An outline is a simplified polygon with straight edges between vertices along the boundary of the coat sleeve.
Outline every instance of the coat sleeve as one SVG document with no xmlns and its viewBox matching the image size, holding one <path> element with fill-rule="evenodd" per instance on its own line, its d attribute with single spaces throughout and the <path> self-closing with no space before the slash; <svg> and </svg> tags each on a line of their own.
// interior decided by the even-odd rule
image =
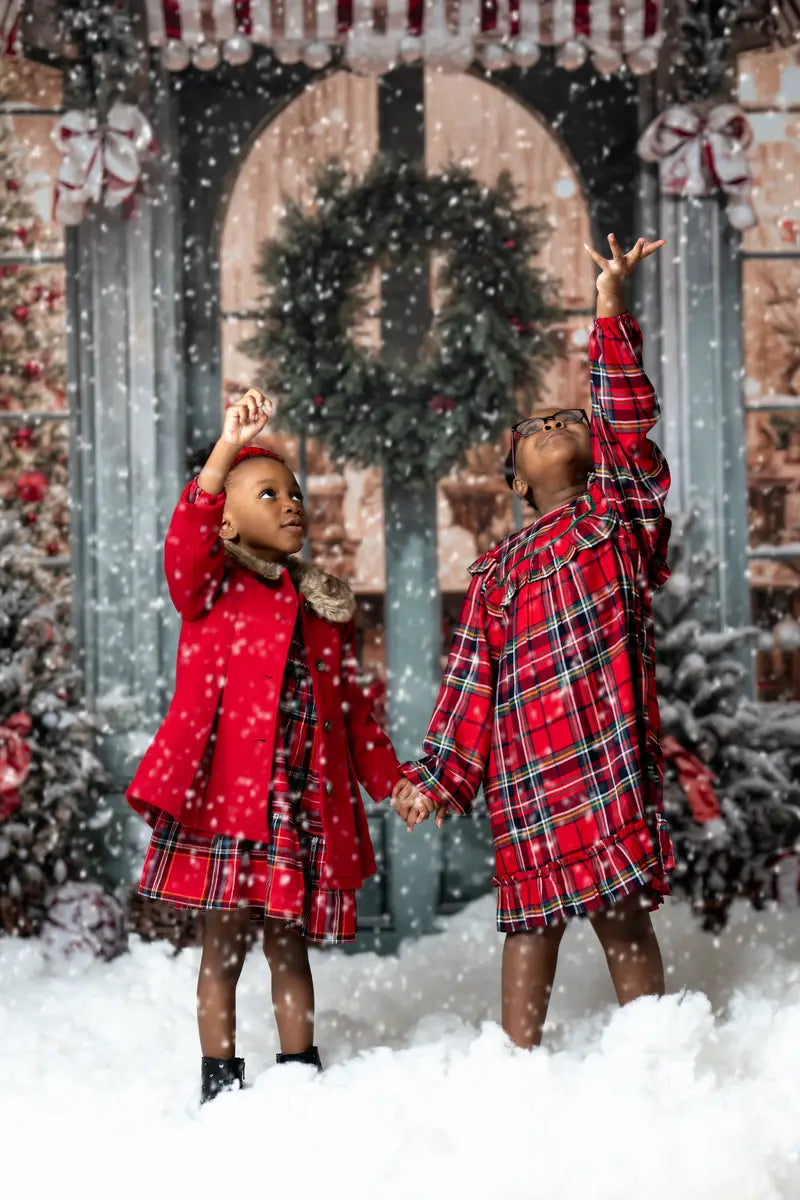
<svg viewBox="0 0 800 1200">
<path fill-rule="evenodd" d="M 371 701 L 363 692 L 358 684 L 359 666 L 356 649 L 355 624 L 350 620 L 343 631 L 342 644 L 342 687 L 348 743 L 358 779 L 372 799 L 379 803 L 388 797 L 399 777 L 399 763 L 390 739 L 375 719 Z"/>
<path fill-rule="evenodd" d="M 418 761 L 404 764 L 401 772 L 421 792 L 440 805 L 448 805 L 462 813 L 469 811 L 482 781 L 489 755 L 496 676 L 496 668 L 487 636 L 489 619 L 484 598 L 484 575 L 476 574 L 473 578 L 457 625 L 439 695 L 423 745 L 424 757 Z"/>
<path fill-rule="evenodd" d="M 589 345 L 592 411 L 591 425 L 596 487 L 616 506 L 635 538 L 647 568 L 652 587 L 663 583 L 668 576 L 666 553 L 671 521 L 665 516 L 665 504 L 670 482 L 670 472 L 664 455 L 648 435 L 660 418 L 660 408 L 655 390 L 644 371 L 642 361 L 642 335 L 637 322 L 629 312 L 616 317 L 596 319 Z"/>
<path fill-rule="evenodd" d="M 181 617 L 187 620 L 194 620 L 206 614 L 211 608 L 217 596 L 224 575 L 226 558 L 223 543 L 219 536 L 225 502 L 225 491 L 213 496 L 200 490 L 193 481 L 186 486 L 173 513 L 165 540 L 164 563 L 170 597 Z"/>
</svg>

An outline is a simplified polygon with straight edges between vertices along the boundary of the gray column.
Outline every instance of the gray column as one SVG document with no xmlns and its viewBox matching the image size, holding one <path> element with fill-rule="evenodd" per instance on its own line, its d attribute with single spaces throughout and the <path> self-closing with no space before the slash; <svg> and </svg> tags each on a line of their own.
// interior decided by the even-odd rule
<svg viewBox="0 0 800 1200">
<path fill-rule="evenodd" d="M 418 757 L 441 679 L 441 604 L 438 583 L 435 482 L 421 479 L 413 490 L 388 478 L 384 479 L 386 574 L 385 614 L 390 732 L 400 758 Z M 433 926 L 441 887 L 442 844 L 440 832 L 430 820 L 409 835 L 397 817 L 391 813 L 387 830 L 388 896 L 393 928 L 401 936 L 429 931 Z M 383 342 L 395 353 L 414 359 L 430 322 L 429 271 L 396 262 L 382 277 Z M 425 151 L 424 76 L 423 67 L 403 67 L 382 79 L 379 94 L 380 149 L 422 160 Z"/>
<path fill-rule="evenodd" d="M 738 234 L 729 224 L 718 198 L 691 200 L 663 198 L 661 204 L 661 234 L 669 239 L 661 269 L 663 436 L 673 475 L 671 506 L 675 511 L 700 510 L 697 544 L 711 546 L 718 562 L 709 615 L 722 627 L 748 624 L 750 611 L 747 577 L 747 513 L 745 425 L 742 381 L 741 277 Z"/>
<path fill-rule="evenodd" d="M 139 103 L 154 125 L 159 155 L 148 167 L 133 217 L 98 208 L 69 233 L 67 245 L 69 304 L 69 382 L 74 415 L 72 445 L 72 543 L 76 639 L 85 673 L 88 703 L 106 722 L 99 749 L 113 780 L 115 808 L 123 828 L 128 827 L 121 793 L 163 710 L 173 676 L 177 623 L 163 583 L 162 548 L 165 528 L 184 478 L 185 424 L 179 345 L 180 252 L 176 226 L 177 200 L 173 158 L 175 139 L 173 106 L 166 79 L 151 80 L 149 95 L 144 68 Z"/>
</svg>

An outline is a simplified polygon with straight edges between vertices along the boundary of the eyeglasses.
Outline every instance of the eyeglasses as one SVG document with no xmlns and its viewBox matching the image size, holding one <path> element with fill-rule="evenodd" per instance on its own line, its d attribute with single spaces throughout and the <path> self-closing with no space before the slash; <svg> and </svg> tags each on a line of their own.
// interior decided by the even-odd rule
<svg viewBox="0 0 800 1200">
<path fill-rule="evenodd" d="M 540 433 L 546 426 L 578 424 L 584 421 L 588 426 L 589 422 L 585 409 L 579 408 L 573 408 L 558 411 L 549 416 L 527 418 L 517 423 L 511 430 L 513 436 L 525 438 Z"/>
</svg>

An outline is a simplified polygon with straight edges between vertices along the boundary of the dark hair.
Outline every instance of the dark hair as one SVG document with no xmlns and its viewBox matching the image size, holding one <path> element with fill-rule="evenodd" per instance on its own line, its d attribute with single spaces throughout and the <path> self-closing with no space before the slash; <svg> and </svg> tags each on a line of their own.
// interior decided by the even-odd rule
<svg viewBox="0 0 800 1200">
<path fill-rule="evenodd" d="M 515 476 L 512 451 L 510 449 L 504 461 L 504 476 L 507 486 L 513 491 L 513 484 Z M 526 493 L 521 498 L 533 507 L 535 507 L 532 487 L 528 486 Z"/>
</svg>

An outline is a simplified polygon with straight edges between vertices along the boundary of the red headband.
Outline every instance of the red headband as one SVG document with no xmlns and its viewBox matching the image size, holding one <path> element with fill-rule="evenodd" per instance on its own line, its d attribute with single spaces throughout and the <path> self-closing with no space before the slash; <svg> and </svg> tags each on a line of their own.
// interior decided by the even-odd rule
<svg viewBox="0 0 800 1200">
<path fill-rule="evenodd" d="M 258 457 L 268 457 L 286 466 L 284 458 L 275 452 L 265 447 L 252 446 L 246 446 L 238 452 L 230 466 L 229 470 L 232 470 L 243 462 L 251 458 Z"/>
</svg>

